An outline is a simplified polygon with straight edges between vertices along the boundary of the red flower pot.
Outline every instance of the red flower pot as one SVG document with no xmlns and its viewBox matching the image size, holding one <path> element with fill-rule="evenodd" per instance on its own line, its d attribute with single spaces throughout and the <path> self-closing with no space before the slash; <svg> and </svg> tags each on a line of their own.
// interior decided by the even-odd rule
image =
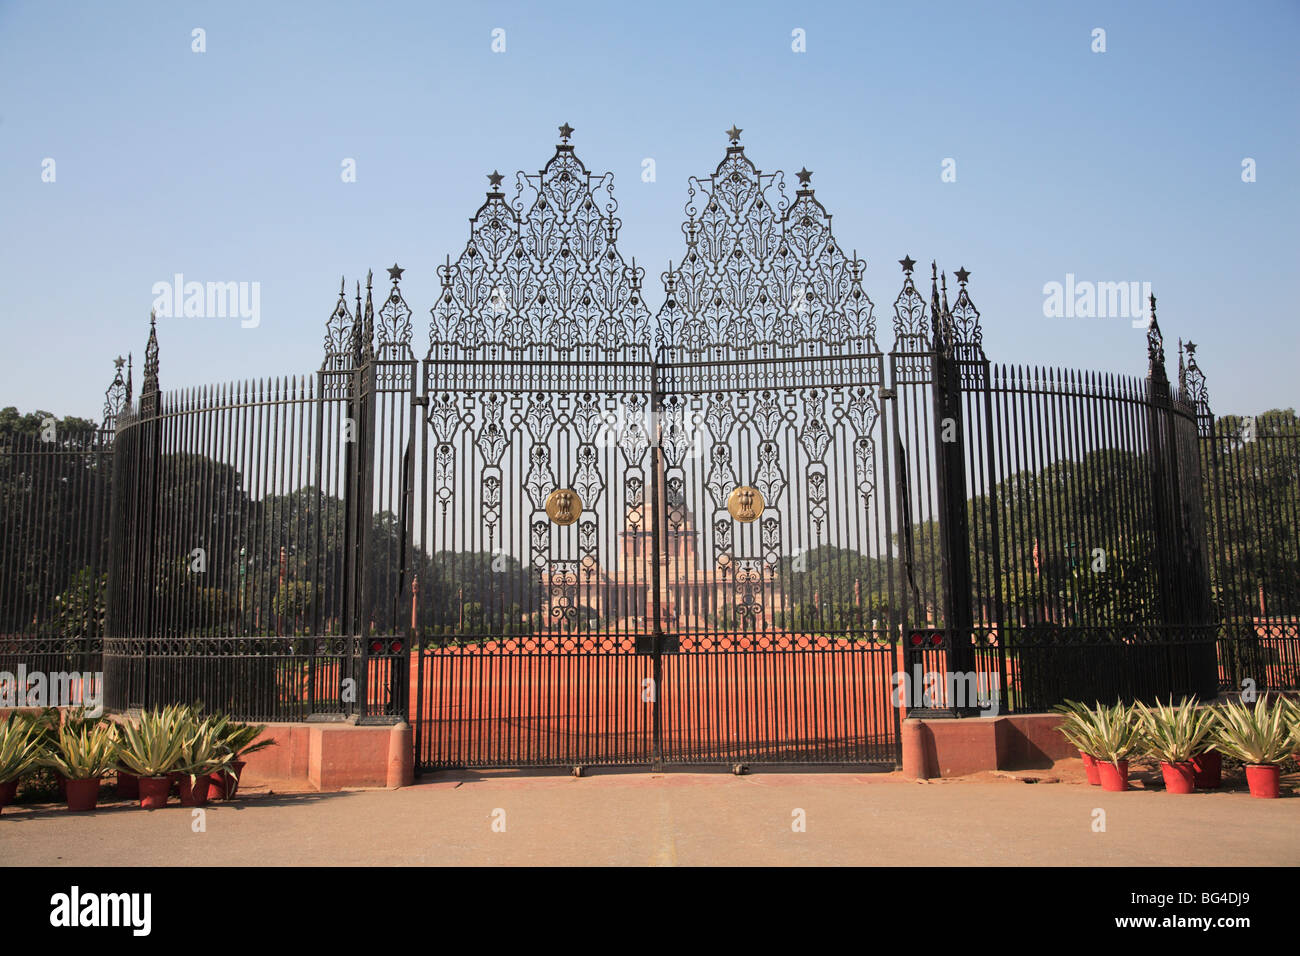
<svg viewBox="0 0 1300 956">
<path fill-rule="evenodd" d="M 228 800 L 233 799 L 237 791 L 241 774 L 246 762 L 242 761 L 233 761 L 229 770 L 217 771 L 210 775 L 212 782 L 211 792 L 214 797 L 219 794 L 222 799 Z"/>
<path fill-rule="evenodd" d="M 14 802 L 19 781 L 16 777 L 14 780 L 0 782 L 0 807 L 3 807 Z"/>
<path fill-rule="evenodd" d="M 1279 765 L 1267 764 L 1261 765 L 1247 765 L 1245 769 L 1249 790 L 1252 797 L 1263 798 L 1279 798 L 1279 786 L 1281 771 Z"/>
<path fill-rule="evenodd" d="M 1193 765 L 1195 786 L 1199 789 L 1218 789 L 1221 784 L 1221 773 L 1222 761 L 1221 754 L 1213 750 L 1209 750 L 1200 754 L 1194 755 L 1191 760 Z"/>
<path fill-rule="evenodd" d="M 204 774 L 192 777 L 186 773 L 180 782 L 180 801 L 182 806 L 190 807 L 203 806 L 208 803 L 210 792 L 210 775 Z"/>
<path fill-rule="evenodd" d="M 1161 768 L 1164 781 L 1167 792 L 1175 794 L 1189 794 L 1195 791 L 1195 769 L 1192 761 L 1185 761 L 1173 763 L 1161 761 Z"/>
<path fill-rule="evenodd" d="M 1083 763 L 1088 783 L 1094 786 L 1099 786 L 1101 782 L 1097 767 L 1098 765 L 1096 759 L 1092 756 L 1080 750 L 1080 755 Z"/>
<path fill-rule="evenodd" d="M 139 798 L 139 778 L 123 769 L 119 768 L 116 775 L 116 786 L 115 791 L 117 796 L 122 799 L 135 800 Z"/>
<path fill-rule="evenodd" d="M 100 776 L 86 779 L 67 779 L 66 784 L 66 794 L 67 810 L 75 812 L 84 812 L 94 810 L 97 805 L 100 786 Z"/>
<path fill-rule="evenodd" d="M 1118 761 L 1118 765 L 1107 761 L 1098 761 L 1097 766 L 1103 791 L 1120 792 L 1128 789 L 1128 761 L 1125 759 Z"/>
<path fill-rule="evenodd" d="M 171 782 L 169 775 L 160 777 L 138 777 L 138 786 L 141 807 L 150 810 L 165 807 L 170 792 Z"/>
</svg>

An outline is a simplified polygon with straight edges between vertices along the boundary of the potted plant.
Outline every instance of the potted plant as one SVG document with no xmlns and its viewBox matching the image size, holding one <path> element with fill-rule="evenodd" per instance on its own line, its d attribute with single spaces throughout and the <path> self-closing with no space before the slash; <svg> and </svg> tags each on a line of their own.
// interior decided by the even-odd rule
<svg viewBox="0 0 1300 956">
<path fill-rule="evenodd" d="M 1288 722 L 1290 707 L 1281 701 L 1270 702 L 1267 697 L 1261 697 L 1251 708 L 1237 701 L 1228 701 L 1217 711 L 1214 738 L 1216 749 L 1245 763 L 1249 791 L 1253 797 L 1274 798 L 1279 796 L 1280 764 L 1292 746 L 1292 730 Z"/>
<path fill-rule="evenodd" d="M 0 809 L 13 802 L 20 778 L 39 763 L 43 754 L 43 739 L 38 733 L 37 724 L 16 713 L 12 713 L 0 723 Z"/>
<path fill-rule="evenodd" d="M 114 726 L 96 722 L 68 721 L 59 730 L 56 746 L 48 752 L 44 758 L 47 764 L 66 779 L 66 800 L 69 811 L 80 812 L 94 810 L 97 804 L 101 778 L 115 764 L 117 757 L 117 735 Z"/>
<path fill-rule="evenodd" d="M 232 759 L 229 751 L 222 745 L 221 731 L 226 719 L 209 717 L 191 724 L 187 729 L 179 763 L 180 781 L 180 801 L 183 806 L 202 806 L 208 804 L 212 774 L 223 771 Z"/>
<path fill-rule="evenodd" d="M 1109 707 L 1098 704 L 1091 714 L 1092 728 L 1091 737 L 1095 751 L 1102 788 L 1107 791 L 1118 792 L 1128 790 L 1128 757 L 1139 747 L 1142 738 L 1138 722 L 1134 719 L 1131 708 L 1121 703 Z"/>
<path fill-rule="evenodd" d="M 171 783 L 170 774 L 179 764 L 184 743 L 181 714 L 173 705 L 159 710 L 144 711 L 136 721 L 125 724 L 121 729 L 120 752 L 121 761 L 129 771 L 139 777 L 140 805 L 146 809 L 156 809 L 166 805 Z"/>
<path fill-rule="evenodd" d="M 272 738 L 260 739 L 266 730 L 266 726 L 233 722 L 222 718 L 216 732 L 229 759 L 227 764 L 211 776 L 213 792 L 228 800 L 235 796 L 247 756 L 273 745 L 276 741 Z"/>
<path fill-rule="evenodd" d="M 1201 751 L 1214 726 L 1215 719 L 1212 710 L 1197 707 L 1195 700 L 1184 700 L 1175 706 L 1170 699 L 1170 704 L 1160 704 L 1158 700 L 1153 708 L 1137 702 L 1135 708 L 1140 722 L 1142 740 L 1147 754 L 1159 760 L 1167 792 L 1178 794 L 1190 794 L 1195 790 L 1195 773 L 1192 757 Z"/>
<path fill-rule="evenodd" d="M 1092 725 L 1091 714 L 1086 705 L 1079 702 L 1067 700 L 1064 704 L 1058 705 L 1053 709 L 1062 715 L 1062 720 L 1058 727 L 1059 732 L 1080 752 L 1089 785 L 1100 786 L 1100 778 L 1096 760 L 1093 754 Z"/>
</svg>

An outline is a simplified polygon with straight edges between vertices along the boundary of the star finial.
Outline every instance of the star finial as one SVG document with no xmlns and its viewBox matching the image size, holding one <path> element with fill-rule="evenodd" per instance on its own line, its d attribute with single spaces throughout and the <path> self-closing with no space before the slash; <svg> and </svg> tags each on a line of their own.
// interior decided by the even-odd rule
<svg viewBox="0 0 1300 956">
<path fill-rule="evenodd" d="M 970 272 L 963 267 L 955 271 L 955 275 L 961 285 L 965 286 L 969 278 Z"/>
<path fill-rule="evenodd" d="M 567 122 L 558 128 L 563 141 L 567 143 L 574 130 Z"/>
<path fill-rule="evenodd" d="M 805 166 L 796 174 L 801 184 L 802 185 L 807 186 L 809 183 L 812 176 L 812 172 L 807 170 Z"/>
<path fill-rule="evenodd" d="M 738 128 L 734 124 L 729 130 L 725 131 L 729 137 L 733 145 L 738 143 L 740 136 L 743 131 L 742 129 Z"/>
<path fill-rule="evenodd" d="M 910 256 L 906 256 L 902 259 L 898 260 L 903 269 L 906 274 L 910 275 L 914 268 L 915 264 L 915 260 L 911 259 Z"/>
<path fill-rule="evenodd" d="M 115 368 L 119 370 L 123 368 L 125 364 L 126 360 L 119 355 L 114 361 Z"/>
<path fill-rule="evenodd" d="M 1189 357 L 1194 354 L 1197 347 L 1198 346 L 1190 340 L 1184 344 L 1185 349 Z"/>
<path fill-rule="evenodd" d="M 391 280 L 395 283 L 400 280 L 404 270 L 395 263 L 394 266 L 387 270 Z"/>
<path fill-rule="evenodd" d="M 490 183 L 493 188 L 499 187 L 504 177 L 496 169 L 492 174 L 488 174 L 487 178 L 489 179 Z"/>
</svg>

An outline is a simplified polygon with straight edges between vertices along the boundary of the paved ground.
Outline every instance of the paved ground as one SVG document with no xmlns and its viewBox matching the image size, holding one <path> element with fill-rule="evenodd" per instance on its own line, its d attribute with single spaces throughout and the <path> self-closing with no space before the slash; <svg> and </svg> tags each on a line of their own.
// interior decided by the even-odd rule
<svg viewBox="0 0 1300 956">
<path fill-rule="evenodd" d="M 994 774 L 921 784 L 892 774 L 756 772 L 739 778 L 723 772 L 649 774 L 602 772 L 580 779 L 560 775 L 509 773 L 447 773 L 407 790 L 314 794 L 250 793 L 206 811 L 206 832 L 194 833 L 192 812 L 174 805 L 152 813 L 124 804 L 108 804 L 92 815 L 74 815 L 59 807 L 7 807 L 0 819 L 0 859 L 7 865 L 373 864 L 452 865 L 592 864 L 635 865 L 1096 865 L 1300 865 L 1300 796 L 1258 801 L 1239 791 L 1173 796 L 1156 789 L 1109 794 L 1083 784 L 1077 761 L 1064 761 L 1052 772 L 1061 781 L 1030 784 Z M 805 812 L 806 832 L 794 832 L 795 810 Z M 1093 832 L 1097 809 L 1105 811 L 1105 832 Z"/>
</svg>

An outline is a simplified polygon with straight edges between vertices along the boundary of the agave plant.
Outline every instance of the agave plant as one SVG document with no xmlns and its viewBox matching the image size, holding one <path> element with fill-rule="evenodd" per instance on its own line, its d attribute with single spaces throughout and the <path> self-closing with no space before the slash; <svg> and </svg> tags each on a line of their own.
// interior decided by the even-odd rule
<svg viewBox="0 0 1300 956">
<path fill-rule="evenodd" d="M 43 755 L 43 738 L 38 732 L 38 725 L 21 714 L 14 713 L 0 723 L 0 783 L 6 783 L 17 779 L 39 765 Z"/>
<path fill-rule="evenodd" d="M 135 721 L 122 726 L 119 755 L 121 761 L 131 773 L 144 778 L 161 777 L 176 769 L 181 759 L 185 742 L 184 711 L 175 705 L 144 712 Z"/>
<path fill-rule="evenodd" d="M 1170 698 L 1169 704 L 1161 704 L 1158 700 L 1153 708 L 1138 702 L 1133 707 L 1139 723 L 1142 743 L 1147 753 L 1163 762 L 1173 764 L 1186 762 L 1203 751 L 1215 725 L 1215 717 L 1212 709 L 1198 707 L 1195 700 L 1182 700 L 1176 707 Z"/>
<path fill-rule="evenodd" d="M 192 786 L 198 776 L 225 769 L 234 758 L 223 742 L 228 718 L 214 716 L 182 723 L 182 745 L 177 769 L 189 775 Z"/>
<path fill-rule="evenodd" d="M 1293 729 L 1289 722 L 1292 706 L 1281 700 L 1270 702 L 1267 697 L 1261 697 L 1252 708 L 1231 699 L 1217 710 L 1213 738 L 1216 749 L 1249 765 L 1275 765 L 1285 758 L 1293 743 Z"/>
<path fill-rule="evenodd" d="M 44 759 L 46 764 L 70 780 L 86 780 L 100 777 L 115 765 L 118 757 L 117 731 L 115 725 L 81 721 L 78 725 L 70 722 L 60 728 L 56 746 L 47 752 Z"/>
<path fill-rule="evenodd" d="M 1068 742 L 1082 753 L 1095 757 L 1095 742 L 1093 738 L 1093 722 L 1090 710 L 1080 702 L 1068 700 L 1052 709 L 1063 715 L 1058 729 Z"/>
<path fill-rule="evenodd" d="M 1133 715 L 1133 709 L 1121 703 L 1106 707 L 1098 702 L 1093 710 L 1088 713 L 1091 726 L 1090 736 L 1094 747 L 1093 755 L 1096 759 L 1118 766 L 1119 762 L 1128 758 L 1142 743 L 1142 733 L 1138 722 Z"/>
</svg>

